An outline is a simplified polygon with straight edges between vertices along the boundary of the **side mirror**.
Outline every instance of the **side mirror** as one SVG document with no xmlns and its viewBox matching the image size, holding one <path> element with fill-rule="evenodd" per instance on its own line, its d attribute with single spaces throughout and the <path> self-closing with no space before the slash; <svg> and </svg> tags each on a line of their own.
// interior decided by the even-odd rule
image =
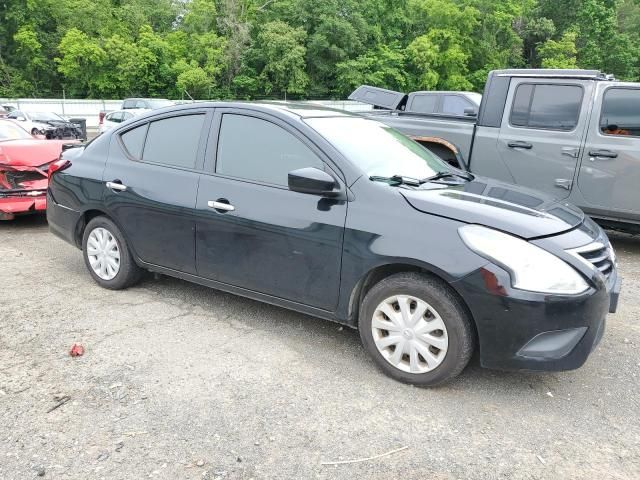
<svg viewBox="0 0 640 480">
<path fill-rule="evenodd" d="M 476 109 L 471 107 L 464 109 L 464 115 L 467 116 L 477 116 L 478 113 Z"/>
<path fill-rule="evenodd" d="M 295 170 L 288 173 L 288 186 L 291 191 L 318 195 L 331 196 L 337 196 L 340 192 L 336 189 L 337 185 L 333 177 L 324 171 L 314 167 L 308 167 Z"/>
</svg>

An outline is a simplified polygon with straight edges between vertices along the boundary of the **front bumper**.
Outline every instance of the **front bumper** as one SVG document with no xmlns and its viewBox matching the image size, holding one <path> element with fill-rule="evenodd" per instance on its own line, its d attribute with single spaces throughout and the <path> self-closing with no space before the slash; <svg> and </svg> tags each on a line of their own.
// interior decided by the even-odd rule
<svg viewBox="0 0 640 480">
<path fill-rule="evenodd" d="M 603 335 L 606 315 L 611 310 L 615 311 L 620 288 L 620 282 L 615 269 L 605 283 L 601 282 L 581 295 L 551 295 L 512 289 L 509 274 L 500 268 L 490 264 L 478 271 L 456 282 L 454 286 L 466 301 L 473 315 L 478 331 L 481 366 L 489 368 L 515 370 L 556 371 L 576 369 L 582 366 Z"/>
</svg>

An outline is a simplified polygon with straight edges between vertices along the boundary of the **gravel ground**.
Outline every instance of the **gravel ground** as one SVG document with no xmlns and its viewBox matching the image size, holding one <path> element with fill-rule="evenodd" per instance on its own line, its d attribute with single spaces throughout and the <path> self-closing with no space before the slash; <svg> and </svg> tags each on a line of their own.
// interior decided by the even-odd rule
<svg viewBox="0 0 640 480">
<path fill-rule="evenodd" d="M 149 279 L 137 287 L 120 293 L 101 289 L 88 276 L 79 251 L 50 235 L 41 216 L 0 223 L 0 286 L 0 479 L 50 478 L 105 479 L 169 478 L 192 479 L 419 479 L 640 479 L 640 301 L 635 293 L 640 283 L 640 239 L 611 234 L 619 255 L 624 285 L 619 311 L 610 317 L 603 342 L 580 370 L 556 374 L 503 373 L 481 369 L 476 358 L 456 382 L 437 389 L 419 389 L 397 383 L 378 372 L 361 347 L 357 333 L 331 323 L 170 278 Z M 407 448 L 381 458 L 358 463 L 326 466 L 321 462 L 358 459 L 377 455 L 403 447 Z M 75 341 L 87 348 L 83 357 L 71 358 L 67 352 Z"/>
</svg>

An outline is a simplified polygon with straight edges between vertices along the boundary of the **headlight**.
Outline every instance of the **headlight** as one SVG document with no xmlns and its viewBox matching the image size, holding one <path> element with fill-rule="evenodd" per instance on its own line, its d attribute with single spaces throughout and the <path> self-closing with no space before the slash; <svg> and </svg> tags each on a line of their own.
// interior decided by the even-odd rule
<svg viewBox="0 0 640 480">
<path fill-rule="evenodd" d="M 466 245 L 476 253 L 504 268 L 510 273 L 513 287 L 519 289 L 543 293 L 566 294 L 578 294 L 588 289 L 588 285 L 578 272 L 558 257 L 534 245 L 516 237 L 495 230 L 477 225 L 467 225 L 459 228 L 459 234 Z"/>
</svg>

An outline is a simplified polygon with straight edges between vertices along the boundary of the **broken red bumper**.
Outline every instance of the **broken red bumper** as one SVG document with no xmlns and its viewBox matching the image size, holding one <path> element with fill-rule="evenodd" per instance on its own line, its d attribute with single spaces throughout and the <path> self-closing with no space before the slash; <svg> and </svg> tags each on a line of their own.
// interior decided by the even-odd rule
<svg viewBox="0 0 640 480">
<path fill-rule="evenodd" d="M 32 213 L 46 210 L 46 191 L 48 184 L 47 172 L 41 167 L 19 166 L 0 165 L 0 220 L 11 220 L 17 215 Z"/>
<path fill-rule="evenodd" d="M 17 215 L 37 212 L 46 210 L 46 191 L 42 191 L 36 196 L 24 196 L 0 197 L 0 220 L 12 220 Z M 24 192 L 30 194 L 31 192 Z"/>
</svg>

